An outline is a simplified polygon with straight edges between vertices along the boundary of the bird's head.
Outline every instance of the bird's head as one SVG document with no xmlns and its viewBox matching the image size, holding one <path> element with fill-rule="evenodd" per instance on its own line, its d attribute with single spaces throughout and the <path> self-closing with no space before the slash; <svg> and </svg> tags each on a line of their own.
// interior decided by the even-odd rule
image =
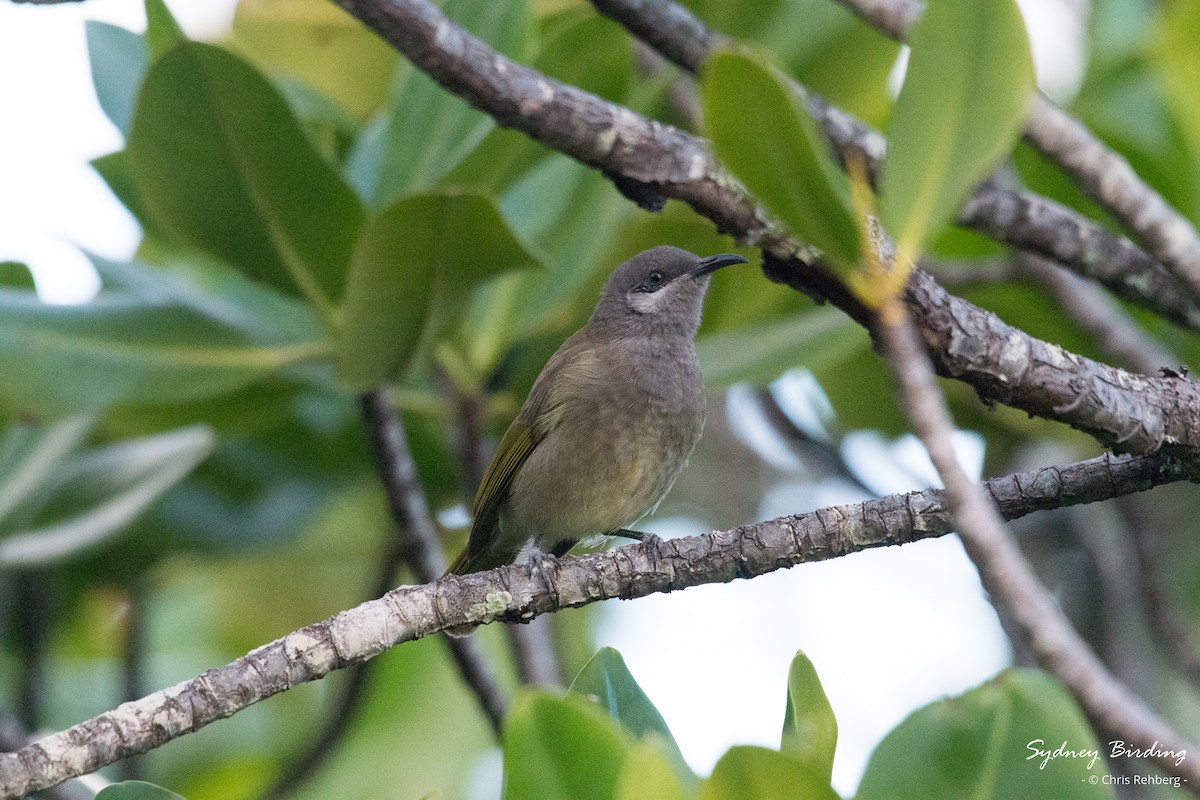
<svg viewBox="0 0 1200 800">
<path fill-rule="evenodd" d="M 604 285 L 600 300 L 592 317 L 593 323 L 621 323 L 665 330 L 679 330 L 694 335 L 699 326 L 701 309 L 711 274 L 724 266 L 747 262 L 746 258 L 733 254 L 721 254 L 701 258 L 688 251 L 670 246 L 659 246 L 636 255 L 617 267 Z"/>
</svg>

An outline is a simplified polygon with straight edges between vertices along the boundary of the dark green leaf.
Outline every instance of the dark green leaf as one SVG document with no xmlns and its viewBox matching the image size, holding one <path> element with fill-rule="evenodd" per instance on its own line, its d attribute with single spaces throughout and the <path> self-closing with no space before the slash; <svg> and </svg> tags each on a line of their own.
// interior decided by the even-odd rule
<svg viewBox="0 0 1200 800">
<path fill-rule="evenodd" d="M 324 158 L 332 163 L 342 163 L 358 129 L 357 123 L 342 107 L 304 82 L 285 74 L 272 75 L 272 83 L 284 98 L 303 127 L 308 137 L 316 146 Z"/>
<path fill-rule="evenodd" d="M 971 797 L 980 800 L 1008 798 L 1054 798 L 1058 800 L 1097 800 L 1114 797 L 1111 789 L 1100 781 L 1108 773 L 1096 737 L 1069 696 L 1051 677 L 1034 670 L 1008 670 L 992 681 L 961 696 L 934 703 L 915 712 L 888 735 L 873 753 L 859 788 L 857 800 L 923 800 L 934 797 Z M 1035 750 L 1054 750 L 1065 742 L 1064 750 L 1096 752 L 1094 760 L 1090 754 L 1044 759 Z"/>
<path fill-rule="evenodd" d="M 832 161 L 826 141 L 785 78 L 765 62 L 747 54 L 721 51 L 709 59 L 703 71 L 702 96 L 706 129 L 718 157 L 763 204 L 805 242 L 821 249 L 831 262 L 845 269 L 858 264 L 861 247 L 861 234 L 851 207 L 848 180 Z"/>
<path fill-rule="evenodd" d="M 157 229 L 155 222 L 146 211 L 137 190 L 126 151 L 121 150 L 93 159 L 91 165 L 105 182 L 116 197 L 137 219 L 147 236 L 161 235 Z"/>
<path fill-rule="evenodd" d="M 349 180 L 371 207 L 381 208 L 406 194 L 429 189 L 475 148 L 494 126 L 491 119 L 439 85 L 421 71 L 407 65 L 397 73 L 391 100 L 364 129 L 350 156 L 347 168 Z M 509 55 L 518 55 L 524 51 L 528 38 L 530 21 L 527 0 L 485 3 L 468 0 L 449 0 L 443 8 L 448 17 L 485 40 L 500 52 Z"/>
<path fill-rule="evenodd" d="M 612 648 L 604 647 L 597 651 L 575 678 L 568 691 L 588 698 L 605 710 L 638 740 L 654 735 L 660 738 L 663 750 L 677 776 L 692 785 L 696 778 L 686 763 L 664 719 L 628 670 L 619 652 Z"/>
<path fill-rule="evenodd" d="M 349 256 L 363 220 L 363 209 L 351 190 L 313 148 L 278 92 L 251 67 L 218 47 L 189 41 L 173 49 L 150 68 L 140 97 L 127 152 L 143 203 L 162 227 L 192 245 L 240 267 L 248 274 L 303 296 L 327 317 L 342 291 Z"/>
<path fill-rule="evenodd" d="M 940 0 L 930 4 L 909 35 L 911 51 L 905 83 L 898 97 L 889 128 L 889 147 L 881 178 L 880 218 L 885 228 L 914 260 L 929 237 L 949 221 L 969 191 L 1012 148 L 1025 117 L 1034 85 L 1032 58 L 1022 18 L 1014 0 Z"/>
<path fill-rule="evenodd" d="M 786 708 L 781 747 L 781 751 L 798 759 L 813 773 L 828 783 L 831 777 L 837 739 L 837 723 L 814 666 L 804 653 L 798 651 L 789 670 Z"/>
<path fill-rule="evenodd" d="M 105 787 L 96 796 L 96 800 L 186 800 L 182 796 L 153 784 L 140 781 L 125 781 Z"/>
<path fill-rule="evenodd" d="M 58 563 L 98 546 L 123 531 L 165 492 L 189 474 L 211 451 L 214 445 L 213 433 L 205 426 L 193 426 L 163 434 L 115 443 L 80 454 L 61 466 L 49 482 L 43 508 L 29 526 L 11 530 L 0 542 L 0 568 L 29 568 Z"/>
<path fill-rule="evenodd" d="M 787 755 L 769 749 L 753 746 L 734 746 L 717 763 L 709 779 L 701 784 L 699 796 L 700 800 L 811 800 L 840 800 L 827 781 L 814 774 L 808 767 Z"/>
<path fill-rule="evenodd" d="M 612 800 L 624 761 L 631 745 L 609 718 L 588 701 L 572 696 L 559 698 L 544 694 L 526 693 L 517 697 L 506 721 L 503 737 L 505 777 L 502 800 L 531 800 L 537 798 L 553 798 L 557 800 Z"/>
<path fill-rule="evenodd" d="M 127 138 L 131 129 L 138 92 L 149 61 L 145 43 L 142 37 L 123 28 L 106 23 L 89 20 L 86 24 L 86 34 L 93 82 L 101 110 Z"/>
<path fill-rule="evenodd" d="M 31 271 L 26 264 L 13 261 L 0 261 L 0 287 L 5 287 L 32 290 L 36 288 Z"/>
<path fill-rule="evenodd" d="M 145 44 L 152 62 L 156 60 L 176 45 L 187 40 L 175 19 L 163 0 L 145 0 L 145 10 L 147 18 L 147 28 L 145 36 Z"/>
<path fill-rule="evenodd" d="M 10 378 L 0 385 L 0 397 L 13 405 L 51 417 L 116 405 L 154 405 L 204 397 L 231 391 L 295 363 L 328 353 L 328 347 L 312 314 L 297 303 L 230 273 L 207 273 L 208 285 L 139 265 L 119 265 L 96 260 L 105 287 L 93 302 L 77 306 L 46 305 L 29 292 L 0 288 L 0 370 Z"/>
<path fill-rule="evenodd" d="M 395 203 L 369 223 L 353 256 L 344 311 L 345 323 L 337 357 L 341 377 L 357 389 L 366 389 L 397 378 L 416 352 L 435 308 L 445 315 L 444 303 L 463 303 L 478 283 L 503 271 L 533 267 L 537 262 L 514 235 L 490 198 L 472 192 L 413 195 Z"/>
</svg>

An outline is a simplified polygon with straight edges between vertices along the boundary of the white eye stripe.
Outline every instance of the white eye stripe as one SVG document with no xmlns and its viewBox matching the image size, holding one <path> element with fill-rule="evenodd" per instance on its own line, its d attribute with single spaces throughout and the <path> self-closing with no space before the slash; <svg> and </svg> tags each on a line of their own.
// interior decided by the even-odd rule
<svg viewBox="0 0 1200 800">
<path fill-rule="evenodd" d="M 645 314 L 655 312 L 662 303 L 668 292 L 644 292 L 634 291 L 627 294 L 627 300 L 630 307 L 639 313 Z"/>
</svg>

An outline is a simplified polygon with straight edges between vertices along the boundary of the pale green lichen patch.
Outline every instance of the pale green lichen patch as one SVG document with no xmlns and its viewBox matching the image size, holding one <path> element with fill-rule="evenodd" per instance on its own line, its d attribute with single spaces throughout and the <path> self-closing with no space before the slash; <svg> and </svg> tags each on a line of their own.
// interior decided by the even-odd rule
<svg viewBox="0 0 1200 800">
<path fill-rule="evenodd" d="M 512 594 L 507 591 L 487 593 L 484 602 L 473 604 L 469 607 L 469 613 L 473 619 L 477 619 L 481 622 L 487 622 L 506 611 L 513 600 Z"/>
</svg>

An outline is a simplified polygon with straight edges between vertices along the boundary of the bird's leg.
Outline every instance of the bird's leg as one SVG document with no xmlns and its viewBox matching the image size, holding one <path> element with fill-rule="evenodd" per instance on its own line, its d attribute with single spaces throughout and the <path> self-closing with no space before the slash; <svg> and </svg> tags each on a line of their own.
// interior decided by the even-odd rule
<svg viewBox="0 0 1200 800">
<path fill-rule="evenodd" d="M 656 534 L 626 529 L 619 529 L 611 531 L 609 535 L 624 538 L 630 539 L 643 544 L 649 544 L 652 560 L 656 564 L 660 562 L 662 558 L 662 551 L 663 539 Z"/>
<path fill-rule="evenodd" d="M 639 542 L 651 542 L 655 540 L 662 541 L 656 534 L 626 529 L 618 529 L 610 531 L 608 535 L 617 537 L 630 539 Z"/>
<path fill-rule="evenodd" d="M 543 583 L 556 597 L 558 593 L 557 579 L 550 576 L 557 574 L 559 556 L 566 553 L 574 543 L 570 541 L 556 545 L 549 553 L 542 552 L 537 546 L 533 547 L 529 555 L 529 564 L 532 572 L 535 568 L 541 575 Z M 562 544 L 566 544 L 565 549 Z"/>
</svg>

